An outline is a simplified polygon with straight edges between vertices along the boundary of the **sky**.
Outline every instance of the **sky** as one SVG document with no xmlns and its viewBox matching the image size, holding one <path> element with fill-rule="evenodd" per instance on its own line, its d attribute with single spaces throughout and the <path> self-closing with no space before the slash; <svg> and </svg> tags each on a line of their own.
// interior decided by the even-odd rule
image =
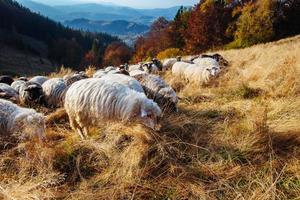
<svg viewBox="0 0 300 200">
<path fill-rule="evenodd" d="M 193 5 L 199 2 L 199 0 L 32 0 L 34 1 L 50 5 L 64 5 L 68 4 L 89 3 L 112 3 L 118 5 L 127 6 L 137 8 L 163 8 L 181 5 L 185 5 L 185 6 L 189 5 Z"/>
</svg>

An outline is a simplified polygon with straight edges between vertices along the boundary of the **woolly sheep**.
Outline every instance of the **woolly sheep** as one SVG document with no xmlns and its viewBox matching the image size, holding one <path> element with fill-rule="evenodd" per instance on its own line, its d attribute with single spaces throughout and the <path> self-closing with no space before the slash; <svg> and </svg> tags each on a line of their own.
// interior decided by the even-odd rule
<svg viewBox="0 0 300 200">
<path fill-rule="evenodd" d="M 20 93 L 20 89 L 23 84 L 24 86 L 26 82 L 22 80 L 18 80 L 14 81 L 11 85 L 11 87 L 17 91 L 19 93 Z"/>
<path fill-rule="evenodd" d="M 30 82 L 34 82 L 37 83 L 41 85 L 44 85 L 42 84 L 48 80 L 48 78 L 44 76 L 36 76 L 32 78 L 28 81 Z"/>
<path fill-rule="evenodd" d="M 149 74 L 141 74 L 143 75 L 138 75 L 134 77 L 142 84 L 140 85 L 142 85 L 147 97 L 154 100 L 164 111 L 178 111 L 177 107 L 178 99 L 178 98 L 175 91 L 162 79 L 158 76 Z"/>
<path fill-rule="evenodd" d="M 11 85 L 14 81 L 14 80 L 11 76 L 3 75 L 4 76 L 0 76 L 0 83 L 4 83 L 8 85 Z"/>
<path fill-rule="evenodd" d="M 17 103 L 19 102 L 19 96 L 18 92 L 9 85 L 4 83 L 0 83 L 0 98 L 10 100 Z"/>
<path fill-rule="evenodd" d="M 130 76 L 134 77 L 135 76 L 143 74 L 149 74 L 147 72 L 140 70 L 134 70 L 129 72 Z"/>
<path fill-rule="evenodd" d="M 123 121 L 140 121 L 145 125 L 153 129 L 157 128 L 157 118 L 161 115 L 161 111 L 157 104 L 145 96 L 145 94 L 129 89 L 129 88 L 118 83 L 106 83 L 106 81 L 96 78 L 92 78 L 79 81 L 73 84 L 66 93 L 65 102 L 64 106 L 69 118 L 71 127 L 78 131 L 79 135 L 84 138 L 83 133 L 87 138 L 88 134 L 88 127 L 99 125 L 105 120 L 110 120 L 114 121 L 118 120 Z"/>
<path fill-rule="evenodd" d="M 11 85 L 14 81 L 12 77 L 7 75 L 3 75 L 1 76 L 0 77 L 0 83 L 4 83 L 8 85 Z"/>
<path fill-rule="evenodd" d="M 207 84 L 211 79 L 211 78 L 215 77 L 219 74 L 220 70 L 220 68 L 216 66 L 212 66 L 210 65 L 206 66 L 204 65 L 190 64 L 186 69 L 184 73 L 186 81 L 187 81 L 191 83 L 200 85 L 201 84 Z"/>
<path fill-rule="evenodd" d="M 157 74 L 159 71 L 158 67 L 153 63 L 151 62 L 150 62 L 143 64 L 143 65 L 142 67 L 145 72 L 153 74 Z"/>
<path fill-rule="evenodd" d="M 43 103 L 43 101 L 44 95 L 42 86 L 38 83 L 34 82 L 25 82 L 25 84 L 22 84 L 19 89 L 20 102 L 24 105 L 28 105 L 33 106 L 37 104 Z"/>
<path fill-rule="evenodd" d="M 84 79 L 88 78 L 89 77 L 84 74 L 78 74 L 80 73 L 76 74 L 64 76 L 64 78 L 63 78 L 65 82 L 66 86 L 69 86 L 78 81 Z"/>
<path fill-rule="evenodd" d="M 209 67 L 210 68 L 215 67 L 220 68 L 220 64 L 214 59 L 209 57 L 201 58 L 202 57 L 195 59 L 193 62 L 198 65 L 201 66 Z"/>
<path fill-rule="evenodd" d="M 162 62 L 156 58 L 153 58 L 152 61 L 153 64 L 157 67 L 159 71 L 162 71 L 163 70 L 162 66 Z"/>
<path fill-rule="evenodd" d="M 201 55 L 201 58 L 211 58 L 217 61 L 221 66 L 222 68 L 222 66 L 226 66 L 228 65 L 228 61 L 223 57 L 219 54 L 207 55 L 203 54 L 205 55 Z"/>
<path fill-rule="evenodd" d="M 137 91 L 138 92 L 144 93 L 143 87 L 141 85 L 135 78 L 121 74 L 109 74 L 102 77 L 101 80 L 105 80 L 107 82 L 113 82 L 121 84 L 128 87 L 133 90 Z"/>
<path fill-rule="evenodd" d="M 32 109 L 23 108 L 18 106 L 17 105 L 6 100 L 0 100 L 0 136 L 10 135 L 17 136 L 21 138 L 30 138 L 37 137 L 41 140 L 44 140 L 45 136 L 45 125 L 44 116 Z"/>
<path fill-rule="evenodd" d="M 172 74 L 176 77 L 180 77 L 180 78 L 184 77 L 184 72 L 186 68 L 190 65 L 190 63 L 184 62 L 177 62 L 173 65 L 172 70 Z"/>
<path fill-rule="evenodd" d="M 17 79 L 25 82 L 29 81 L 28 80 L 28 78 L 26 77 L 20 77 Z"/>
<path fill-rule="evenodd" d="M 48 80 L 42 85 L 42 86 L 45 97 L 44 98 L 47 107 L 59 107 L 63 105 L 64 97 L 66 90 L 67 87 L 63 79 L 59 78 L 53 78 Z"/>
<path fill-rule="evenodd" d="M 176 58 L 169 58 L 164 60 L 162 64 L 162 71 L 166 71 L 172 68 L 172 67 L 176 62 L 180 62 L 181 61 L 181 57 L 179 56 Z"/>
<path fill-rule="evenodd" d="M 131 71 L 138 70 L 143 70 L 143 66 L 142 68 L 143 64 L 141 63 L 134 65 L 129 65 L 128 68 L 129 74 Z"/>
</svg>

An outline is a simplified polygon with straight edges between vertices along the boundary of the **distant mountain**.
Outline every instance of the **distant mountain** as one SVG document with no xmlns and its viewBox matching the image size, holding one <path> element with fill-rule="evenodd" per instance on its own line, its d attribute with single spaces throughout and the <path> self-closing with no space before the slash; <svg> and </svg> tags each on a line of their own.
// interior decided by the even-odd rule
<svg viewBox="0 0 300 200">
<path fill-rule="evenodd" d="M 151 23 L 157 18 L 162 16 L 169 20 L 173 19 L 177 12 L 179 8 L 179 6 L 169 8 L 149 9 L 138 9 L 110 4 L 98 4 L 94 3 L 82 4 L 70 5 L 56 6 L 52 6 L 46 5 L 29 0 L 16 0 L 33 11 L 44 15 L 54 20 L 62 22 L 68 20 L 72 20 L 81 18 L 85 18 L 91 20 L 105 20 L 103 21 L 121 20 L 132 21 L 138 23 L 143 23 L 147 25 Z"/>
<path fill-rule="evenodd" d="M 105 32 L 114 35 L 133 35 L 142 34 L 146 32 L 149 28 L 147 25 L 140 24 L 133 22 L 129 22 L 124 20 L 106 21 L 97 21 L 85 19 L 74 19 L 76 20 L 66 21 L 65 20 L 64 25 L 65 25 L 72 28 L 86 30 L 94 32 Z"/>
<path fill-rule="evenodd" d="M 54 70 L 56 66 L 64 65 L 75 69 L 79 69 L 85 55 L 92 47 L 93 44 L 97 42 L 100 52 L 104 52 L 104 49 L 111 43 L 120 40 L 116 37 L 113 37 L 107 34 L 99 33 L 90 33 L 79 31 L 64 27 L 63 25 L 41 15 L 32 12 L 28 9 L 23 7 L 13 0 L 0 0 L 0 19 L 6 19 L 4 20 L 0 20 L 0 74 L 3 73 L 26 75 L 32 74 L 38 72 L 49 72 Z"/>
<path fill-rule="evenodd" d="M 88 30 L 94 32 L 103 32 L 114 35 L 119 37 L 128 44 L 132 44 L 136 37 L 148 31 L 151 23 L 159 17 L 164 17 L 169 20 L 173 19 L 179 8 L 179 6 L 169 8 L 149 9 L 138 9 L 110 4 L 105 3 L 103 4 L 90 3 L 84 4 L 68 5 L 50 6 L 35 2 L 31 0 L 16 0 L 34 12 L 39 13 L 63 24 L 75 29 Z"/>
</svg>

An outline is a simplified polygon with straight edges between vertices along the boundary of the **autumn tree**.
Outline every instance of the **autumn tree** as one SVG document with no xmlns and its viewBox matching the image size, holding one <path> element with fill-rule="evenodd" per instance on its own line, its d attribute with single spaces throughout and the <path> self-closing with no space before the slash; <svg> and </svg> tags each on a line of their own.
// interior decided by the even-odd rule
<svg viewBox="0 0 300 200">
<path fill-rule="evenodd" d="M 132 56 L 132 52 L 130 48 L 125 44 L 121 42 L 114 42 L 107 47 L 104 54 L 103 62 L 103 66 L 110 66 L 110 65 L 114 66 L 118 66 L 125 63 L 128 63 Z"/>
<path fill-rule="evenodd" d="M 191 13 L 191 9 L 189 8 L 184 8 L 182 5 L 178 11 L 174 19 L 170 24 L 169 32 L 168 34 L 170 37 L 171 46 L 174 48 L 176 48 L 183 49 L 185 46 L 185 35 L 187 31 L 188 27 L 188 23 Z"/>
<path fill-rule="evenodd" d="M 235 39 L 238 46 L 243 47 L 249 46 L 258 43 L 267 42 L 271 40 L 274 34 L 273 25 L 273 13 L 274 5 L 273 0 L 262 0 L 255 3 L 250 2 L 243 7 L 241 16 L 239 18 L 237 24 L 237 30 L 235 34 Z"/>
<path fill-rule="evenodd" d="M 198 53 L 206 50 L 210 48 L 220 46 L 224 44 L 229 41 L 224 34 L 230 21 L 231 17 L 231 9 L 226 7 L 226 2 L 221 0 L 203 0 L 195 7 L 192 13 L 190 18 L 185 40 L 186 40 L 186 48 L 188 52 L 193 53 Z"/>
</svg>

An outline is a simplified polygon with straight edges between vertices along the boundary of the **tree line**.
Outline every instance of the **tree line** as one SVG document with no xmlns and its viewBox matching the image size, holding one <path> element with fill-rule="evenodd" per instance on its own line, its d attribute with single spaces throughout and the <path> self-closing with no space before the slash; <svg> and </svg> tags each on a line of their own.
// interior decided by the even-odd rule
<svg viewBox="0 0 300 200">
<path fill-rule="evenodd" d="M 100 66 L 103 62 L 105 50 L 112 43 L 121 45 L 121 46 L 125 45 L 116 37 L 102 33 L 94 33 L 75 30 L 65 27 L 61 24 L 53 21 L 48 18 L 36 13 L 31 12 L 30 10 L 11 0 L 0 0 L 0 30 L 4 30 L 10 34 L 1 35 L 2 39 L 1 42 L 7 43 L 23 50 L 27 50 L 37 55 L 43 56 L 44 52 L 40 52 L 30 46 L 21 36 L 28 36 L 46 44 L 48 50 L 46 56 L 57 64 L 66 66 L 75 69 L 79 69 L 91 64 L 94 64 Z M 93 60 L 89 60 L 89 54 L 93 54 L 93 52 L 97 54 Z"/>
<path fill-rule="evenodd" d="M 155 57 L 163 58 L 183 54 L 198 54 L 208 50 L 221 49 L 241 48 L 250 46 L 255 44 L 267 42 L 298 34 L 300 33 L 300 0 L 202 0 L 192 8 L 187 8 L 181 7 L 172 21 L 168 21 L 164 18 L 159 18 L 152 24 L 149 32 L 144 36 L 139 37 L 135 43 L 133 61 L 137 62 Z"/>
</svg>

